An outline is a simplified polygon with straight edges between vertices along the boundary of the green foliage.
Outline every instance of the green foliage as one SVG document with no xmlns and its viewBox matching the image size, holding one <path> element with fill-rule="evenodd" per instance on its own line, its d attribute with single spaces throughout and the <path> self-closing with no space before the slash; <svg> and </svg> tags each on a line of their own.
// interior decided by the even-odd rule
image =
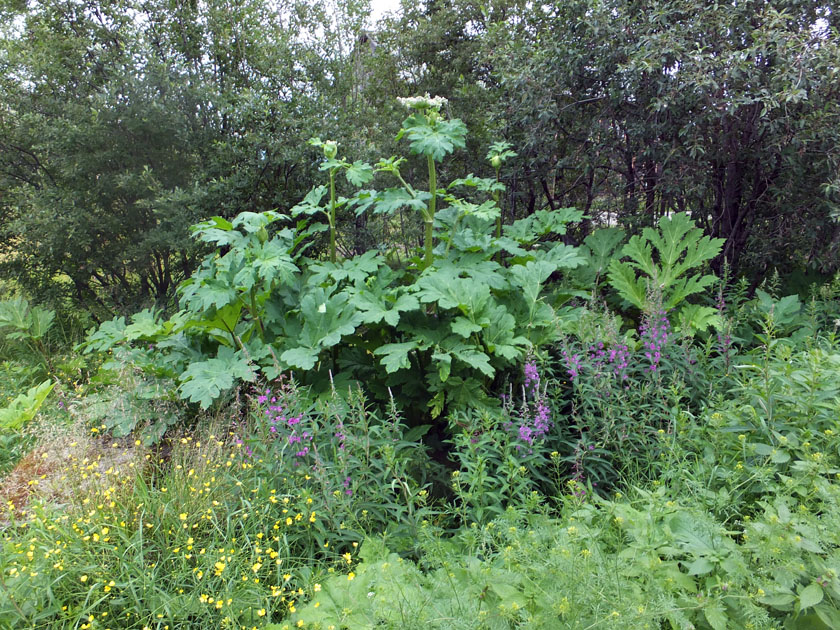
<svg viewBox="0 0 840 630">
<path fill-rule="evenodd" d="M 44 402 L 55 386 L 55 381 L 45 381 L 39 385 L 33 387 L 14 398 L 8 406 L 0 409 L 0 429 L 6 431 L 19 429 L 31 421 L 37 414 Z"/>
<path fill-rule="evenodd" d="M 633 236 L 621 251 L 621 257 L 629 257 L 630 261 L 623 262 L 617 257 L 609 263 L 609 282 L 622 298 L 641 310 L 646 310 L 649 306 L 648 293 L 655 292 L 662 297 L 662 307 L 670 311 L 690 296 L 702 292 L 716 280 L 713 275 L 688 274 L 713 258 L 719 253 L 724 241 L 704 236 L 686 213 L 679 213 L 669 217 L 663 217 L 658 223 L 659 231 L 648 228 L 644 229 L 641 236 Z"/>
<path fill-rule="evenodd" d="M 51 355 L 47 335 L 53 325 L 55 315 L 55 311 L 37 306 L 31 306 L 27 300 L 21 297 L 0 301 L 0 335 L 13 342 L 20 348 L 25 348 L 27 353 L 39 362 L 45 372 L 49 371 L 51 364 Z"/>
<path fill-rule="evenodd" d="M 401 401 L 426 405 L 434 418 L 447 409 L 497 405 L 489 395 L 491 384 L 529 351 L 556 338 L 558 314 L 546 298 L 549 277 L 577 267 L 583 260 L 575 248 L 552 240 L 582 215 L 578 212 L 539 213 L 506 226 L 503 238 L 493 231 L 500 212 L 495 200 L 469 201 L 450 192 L 454 187 L 475 185 L 478 195 L 494 191 L 498 182 L 479 185 L 473 175 L 439 190 L 434 180 L 428 192 L 418 191 L 402 178 L 399 157 L 380 161 L 375 169 L 397 180 L 398 186 L 381 191 L 363 189 L 350 198 L 335 195 L 335 174 L 344 169 L 353 184 L 366 183 L 373 172 L 366 165 L 337 159 L 337 144 L 311 141 L 323 150 L 330 179 L 328 204 L 321 206 L 328 187 L 316 186 L 291 212 L 293 216 L 326 216 L 334 238 L 337 210 L 352 208 L 361 216 L 367 209 L 390 214 L 404 206 L 418 210 L 430 232 L 424 244 L 425 258 L 406 268 L 389 265 L 386 256 L 375 250 L 337 261 L 332 245 L 328 262 L 303 256 L 319 228 L 300 220 L 295 227 L 269 232 L 281 217 L 276 212 L 242 213 L 231 221 L 218 217 L 194 226 L 196 238 L 217 248 L 179 288 L 182 310 L 164 322 L 153 311 L 136 314 L 128 325 L 120 317 L 92 332 L 84 346 L 88 350 L 109 350 L 116 344 L 153 344 L 156 352 L 150 363 L 157 372 L 178 379 L 180 395 L 205 408 L 239 381 L 251 381 L 258 371 L 272 378 L 289 368 L 309 372 L 303 379 L 324 390 L 330 372 L 345 381 L 359 380 L 382 401 L 390 388 L 399 388 Z M 448 126 L 436 109 L 430 108 L 409 118 L 403 130 L 410 140 L 423 124 L 449 140 L 452 146 L 463 146 L 462 124 Z M 432 181 L 437 153 L 427 153 Z M 138 349 L 138 361 L 149 361 L 151 353 Z"/>
</svg>

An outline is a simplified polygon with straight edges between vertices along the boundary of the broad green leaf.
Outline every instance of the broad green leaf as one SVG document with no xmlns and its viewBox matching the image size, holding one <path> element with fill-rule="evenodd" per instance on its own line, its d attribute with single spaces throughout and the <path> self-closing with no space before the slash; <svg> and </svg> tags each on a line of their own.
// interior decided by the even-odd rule
<svg viewBox="0 0 840 630">
<path fill-rule="evenodd" d="M 793 593 L 785 592 L 778 592 L 763 595 L 757 598 L 759 602 L 774 608 L 781 610 L 789 610 L 791 605 L 796 601 L 796 597 Z"/>
<path fill-rule="evenodd" d="M 579 222 L 583 217 L 583 213 L 573 208 L 564 208 L 555 210 L 540 210 L 523 219 L 516 220 L 513 224 L 504 226 L 503 230 L 505 236 L 519 243 L 526 244 L 534 243 L 544 237 L 550 235 L 562 235 L 566 233 L 567 224 Z"/>
<path fill-rule="evenodd" d="M 311 370 L 317 362 L 320 352 L 320 348 L 299 347 L 287 350 L 282 353 L 279 358 L 289 366 L 305 370 Z"/>
<path fill-rule="evenodd" d="M 380 363 L 386 368 L 386 372 L 390 374 L 396 372 L 401 369 L 410 369 L 409 353 L 418 347 L 417 341 L 411 341 L 409 342 L 384 344 L 375 350 L 374 354 L 378 356 L 382 356 Z"/>
<path fill-rule="evenodd" d="M 586 262 L 585 258 L 577 247 L 572 246 L 562 243 L 558 243 L 546 251 L 538 250 L 534 252 L 535 260 L 539 261 L 542 260 L 551 263 L 557 269 L 575 269 Z"/>
<path fill-rule="evenodd" d="M 480 178 L 471 173 L 465 177 L 453 180 L 446 188 L 450 189 L 462 186 L 472 187 L 484 192 L 504 192 L 505 186 L 494 178 Z"/>
<path fill-rule="evenodd" d="M 346 169 L 345 175 L 348 181 L 355 186 L 359 187 L 369 182 L 373 179 L 373 167 L 369 164 L 360 161 L 356 161 Z"/>
<path fill-rule="evenodd" d="M 655 264 L 653 258 L 653 250 L 650 244 L 638 235 L 634 235 L 623 248 L 621 252 L 621 256 L 629 257 L 632 261 L 631 265 L 651 278 L 658 274 L 658 269 Z"/>
<path fill-rule="evenodd" d="M 635 270 L 629 264 L 621 262 L 617 259 L 613 259 L 609 265 L 609 275 L 610 283 L 616 290 L 620 296 L 638 308 L 643 309 L 646 302 L 646 287 L 644 282 L 641 278 L 637 278 Z"/>
<path fill-rule="evenodd" d="M 584 239 L 584 255 L 588 255 L 588 265 L 593 271 L 599 275 L 604 275 L 612 258 L 614 258 L 620 245 L 624 239 L 626 233 L 620 228 L 614 227 L 597 229 Z"/>
<path fill-rule="evenodd" d="M 483 330 L 482 337 L 484 343 L 490 353 L 504 358 L 510 361 L 514 361 L 522 356 L 529 345 L 528 340 L 520 336 L 515 336 L 516 321 L 513 315 L 502 305 L 496 305 L 490 309 L 487 315 L 491 323 L 488 327 Z"/>
<path fill-rule="evenodd" d="M 409 140 L 412 153 L 429 156 L 439 162 L 448 154 L 453 152 L 455 148 L 464 148 L 467 129 L 463 122 L 459 119 L 447 120 L 438 120 L 431 124 L 425 115 L 418 113 L 407 118 L 403 123 L 404 134 Z"/>
<path fill-rule="evenodd" d="M 680 310 L 678 317 L 679 322 L 678 326 L 681 333 L 687 336 L 694 336 L 695 332 L 701 332 L 711 327 L 719 328 L 722 324 L 717 308 L 692 304 L 685 304 Z"/>
<path fill-rule="evenodd" d="M 540 298 L 542 286 L 545 282 L 556 269 L 554 265 L 546 261 L 530 261 L 523 265 L 514 265 L 509 270 L 512 284 L 521 288 L 529 308 L 532 308 Z"/>
<path fill-rule="evenodd" d="M 716 601 L 708 603 L 703 609 L 704 615 L 710 626 L 715 630 L 727 630 L 728 626 L 728 617 L 721 603 Z"/>
<path fill-rule="evenodd" d="M 51 327 L 54 320 L 55 315 L 54 311 L 35 306 L 31 310 L 32 323 L 27 333 L 31 339 L 42 339 Z"/>
<path fill-rule="evenodd" d="M 260 212 L 260 213 L 245 211 L 239 213 L 233 220 L 231 224 L 235 229 L 241 229 L 250 234 L 255 234 L 272 223 L 282 218 L 282 215 L 273 211 Z"/>
<path fill-rule="evenodd" d="M 451 323 L 451 331 L 465 338 L 469 338 L 472 333 L 479 332 L 482 330 L 482 326 L 474 323 L 465 317 L 459 316 Z"/>
<path fill-rule="evenodd" d="M 139 339 L 151 339 L 163 331 L 163 327 L 162 323 L 158 321 L 157 313 L 152 309 L 145 309 L 131 316 L 132 323 L 125 328 L 123 334 L 126 341 L 133 341 Z"/>
<path fill-rule="evenodd" d="M 375 214 L 391 214 L 403 207 L 407 207 L 420 212 L 425 212 L 427 208 L 427 202 L 431 197 L 430 193 L 419 192 L 413 195 L 403 188 L 392 188 L 384 191 L 377 196 L 374 206 L 374 210 Z"/>
<path fill-rule="evenodd" d="M 89 330 L 86 340 L 80 346 L 84 353 L 95 351 L 100 351 L 104 352 L 112 348 L 125 340 L 125 336 L 126 322 L 124 317 L 120 316 L 111 320 L 103 322 L 98 328 Z"/>
<path fill-rule="evenodd" d="M 689 575 L 704 575 L 709 573 L 714 570 L 715 565 L 712 561 L 705 557 L 700 557 L 687 565 L 687 570 Z"/>
<path fill-rule="evenodd" d="M 805 587 L 799 594 L 799 605 L 801 611 L 815 606 L 823 600 L 824 594 L 822 586 L 816 582 L 812 582 L 809 586 Z"/>
<path fill-rule="evenodd" d="M 194 237 L 205 243 L 210 243 L 214 244 L 218 247 L 222 247 L 226 246 L 237 247 L 246 241 L 247 237 L 235 229 L 231 223 L 221 217 L 212 217 L 211 219 L 204 221 L 192 226 L 191 231 Z"/>
<path fill-rule="evenodd" d="M 325 210 L 321 205 L 321 201 L 329 189 L 325 186 L 321 185 L 314 188 L 306 195 L 302 201 L 290 210 L 290 216 L 296 217 L 302 214 L 311 215 L 320 212 L 325 212 Z"/>
<path fill-rule="evenodd" d="M 717 533 L 709 530 L 709 523 L 693 518 L 688 513 L 677 513 L 669 520 L 668 525 L 672 534 L 683 550 L 698 555 L 703 554 L 707 555 L 716 553 L 717 548 L 716 542 Z"/>
<path fill-rule="evenodd" d="M 448 379 L 451 372 L 452 356 L 449 352 L 434 352 L 431 357 L 432 361 L 438 366 L 438 372 L 441 382 L 445 383 Z"/>
<path fill-rule="evenodd" d="M 417 296 L 422 303 L 437 303 L 440 308 L 445 309 L 459 308 L 463 303 L 470 289 L 475 283 L 465 279 L 458 278 L 448 271 L 434 270 L 426 272 L 415 284 Z"/>
<path fill-rule="evenodd" d="M 45 381 L 40 384 L 31 388 L 26 392 L 15 397 L 7 407 L 0 409 L 0 428 L 10 430 L 16 430 L 23 426 L 33 419 L 56 384 L 54 381 Z"/>
<path fill-rule="evenodd" d="M 191 363 L 180 377 L 181 382 L 179 389 L 181 396 L 195 403 L 199 403 L 202 409 L 206 409 L 225 391 L 231 388 L 237 380 L 252 382 L 256 375 L 248 359 L 243 356 L 241 352 L 228 347 L 221 347 L 218 352 L 217 357 Z"/>
<path fill-rule="evenodd" d="M 369 290 L 364 289 L 353 294 L 353 304 L 362 313 L 363 323 L 378 323 L 384 320 L 388 325 L 396 327 L 400 320 L 400 312 L 419 309 L 420 304 L 415 296 L 403 293 L 394 300 L 392 295 L 381 296 Z"/>
</svg>

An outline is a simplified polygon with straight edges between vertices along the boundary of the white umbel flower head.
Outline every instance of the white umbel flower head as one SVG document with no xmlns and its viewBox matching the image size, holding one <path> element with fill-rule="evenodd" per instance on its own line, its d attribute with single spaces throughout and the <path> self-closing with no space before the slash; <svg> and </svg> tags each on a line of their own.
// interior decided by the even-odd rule
<svg viewBox="0 0 840 630">
<path fill-rule="evenodd" d="M 448 102 L 447 98 L 439 96 L 431 97 L 428 92 L 423 96 L 408 97 L 404 98 L 399 96 L 397 100 L 404 106 L 409 109 L 422 110 L 432 109 L 438 112 L 442 106 Z"/>
</svg>

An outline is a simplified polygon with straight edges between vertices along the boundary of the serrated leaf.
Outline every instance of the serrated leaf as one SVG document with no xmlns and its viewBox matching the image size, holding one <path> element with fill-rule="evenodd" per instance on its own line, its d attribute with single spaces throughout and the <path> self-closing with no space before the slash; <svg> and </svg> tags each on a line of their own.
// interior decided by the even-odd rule
<svg viewBox="0 0 840 630">
<path fill-rule="evenodd" d="M 620 245 L 625 237 L 625 232 L 620 228 L 614 227 L 610 227 L 596 230 L 584 239 L 585 254 L 588 253 L 589 263 L 588 265 L 596 274 L 603 275 L 606 271 L 610 261 L 616 255 Z"/>
<path fill-rule="evenodd" d="M 679 330 L 685 335 L 692 336 L 697 332 L 701 332 L 706 330 L 710 327 L 718 328 L 723 324 L 716 308 L 692 304 L 685 304 L 680 310 L 678 317 L 679 325 Z"/>
<path fill-rule="evenodd" d="M 636 276 L 636 272 L 629 264 L 622 262 L 617 259 L 613 259 L 609 265 L 609 279 L 610 283 L 620 296 L 638 308 L 643 309 L 646 299 L 646 287 L 643 281 Z"/>
<path fill-rule="evenodd" d="M 348 167 L 345 173 L 346 179 L 353 185 L 358 187 L 370 182 L 373 178 L 373 167 L 369 164 L 360 161 L 356 161 Z"/>
<path fill-rule="evenodd" d="M 472 333 L 479 332 L 482 330 L 482 326 L 474 323 L 465 317 L 459 316 L 451 323 L 451 331 L 457 334 L 464 338 L 469 338 Z"/>
<path fill-rule="evenodd" d="M 431 197 L 430 193 L 419 192 L 413 195 L 403 188 L 392 188 L 384 191 L 376 197 L 374 205 L 374 214 L 391 214 L 404 207 L 421 212 L 425 212 L 427 208 L 427 202 Z"/>
<path fill-rule="evenodd" d="M 328 190 L 326 186 L 321 185 L 314 188 L 306 195 L 302 201 L 290 210 L 290 216 L 296 217 L 302 214 L 309 215 L 325 211 L 321 205 L 321 201 Z"/>
<path fill-rule="evenodd" d="M 547 235 L 562 235 L 566 233 L 567 224 L 580 221 L 584 214 L 574 208 L 562 208 L 555 210 L 539 210 L 525 218 L 517 220 L 513 223 L 504 227 L 504 235 L 520 243 L 527 244 L 534 243 Z"/>
<path fill-rule="evenodd" d="M 320 348 L 299 347 L 287 350 L 282 353 L 279 358 L 289 366 L 305 370 L 311 370 L 317 362 L 320 352 Z"/>
<path fill-rule="evenodd" d="M 799 602 L 800 610 L 805 610 L 815 606 L 823 600 L 824 594 L 822 586 L 818 582 L 813 582 L 802 590 L 799 595 Z"/>
<path fill-rule="evenodd" d="M 703 609 L 703 613 L 710 626 L 715 630 L 727 630 L 728 624 L 728 617 L 725 612 L 723 606 L 718 602 L 713 602 L 706 605 Z"/>
<path fill-rule="evenodd" d="M 240 352 L 228 347 L 221 347 L 218 352 L 217 357 L 191 363 L 180 377 L 181 384 L 178 389 L 182 397 L 200 405 L 205 410 L 219 397 L 222 392 L 231 388 L 236 380 L 251 382 L 255 379 L 255 373 L 250 363 Z"/>
<path fill-rule="evenodd" d="M 390 374 L 396 372 L 401 369 L 406 369 L 410 368 L 409 353 L 418 347 L 417 341 L 411 341 L 409 342 L 384 344 L 375 350 L 374 354 L 383 358 L 379 361 L 386 368 L 386 372 Z"/>
<path fill-rule="evenodd" d="M 80 346 L 84 353 L 88 353 L 92 351 L 107 351 L 125 340 L 125 336 L 126 322 L 124 317 L 120 316 L 108 321 L 103 322 L 98 328 L 89 330 L 85 341 Z"/>
<path fill-rule="evenodd" d="M 0 429 L 16 431 L 33 419 L 56 384 L 54 381 L 45 381 L 40 384 L 28 389 L 26 393 L 19 394 L 4 408 L 0 408 Z"/>
<path fill-rule="evenodd" d="M 546 261 L 530 261 L 523 265 L 514 265 L 509 270 L 512 283 L 522 289 L 523 295 L 530 308 L 539 300 L 543 284 L 556 269 L 553 264 Z"/>
<path fill-rule="evenodd" d="M 440 161 L 448 154 L 453 152 L 455 148 L 464 148 L 467 129 L 463 122 L 459 119 L 447 120 L 438 120 L 431 124 L 424 114 L 417 113 L 407 118 L 403 123 L 404 135 L 410 140 L 411 153 L 430 156 L 436 161 Z"/>
</svg>

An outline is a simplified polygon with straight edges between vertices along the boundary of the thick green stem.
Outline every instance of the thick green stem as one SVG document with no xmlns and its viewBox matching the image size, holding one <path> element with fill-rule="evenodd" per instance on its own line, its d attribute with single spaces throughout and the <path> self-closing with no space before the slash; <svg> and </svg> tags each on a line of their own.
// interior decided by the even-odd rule
<svg viewBox="0 0 840 630">
<path fill-rule="evenodd" d="M 430 267 L 433 261 L 433 230 L 436 207 L 437 186 L 435 165 L 432 156 L 427 156 L 427 160 L 429 173 L 429 185 L 431 197 L 429 203 L 428 213 L 424 219 L 425 227 L 425 256 L 424 267 Z"/>
<path fill-rule="evenodd" d="M 261 341 L 265 342 L 265 334 L 262 322 L 258 312 L 257 307 L 255 290 L 253 287 L 250 292 L 250 308 L 252 317 L 257 325 L 258 333 Z"/>
<path fill-rule="evenodd" d="M 329 215 L 330 241 L 330 263 L 336 263 L 336 232 L 335 201 L 335 169 L 330 169 L 329 175 L 330 179 L 330 198 Z"/>
<path fill-rule="evenodd" d="M 498 190 L 493 192 L 493 197 L 496 204 L 499 208 L 500 213 L 497 218 L 496 229 L 496 238 L 501 238 L 502 226 L 502 211 L 500 203 L 499 205 L 500 198 L 500 194 Z M 496 182 L 498 183 L 500 180 L 500 169 L 496 167 Z"/>
</svg>

